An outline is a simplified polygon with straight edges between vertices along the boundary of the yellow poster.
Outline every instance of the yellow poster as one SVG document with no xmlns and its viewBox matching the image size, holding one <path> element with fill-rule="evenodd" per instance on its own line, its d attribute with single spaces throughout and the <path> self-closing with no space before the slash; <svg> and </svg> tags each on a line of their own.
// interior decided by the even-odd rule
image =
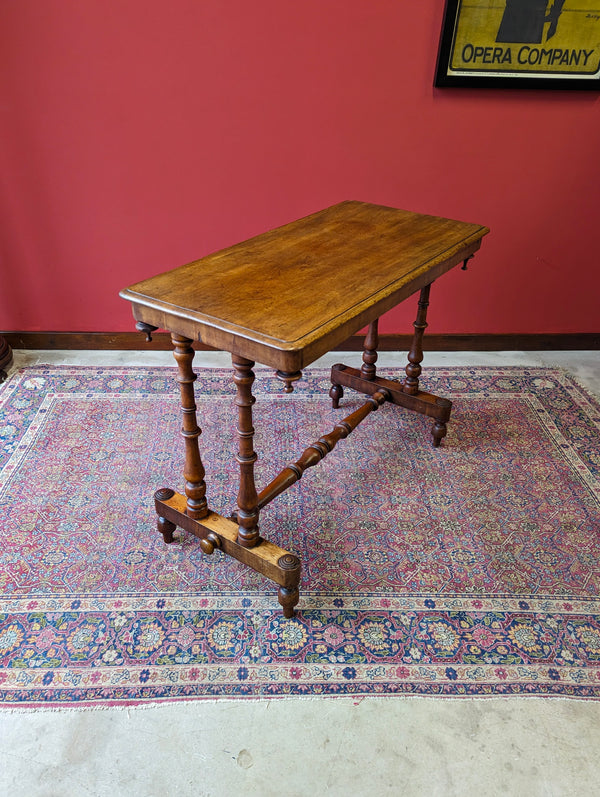
<svg viewBox="0 0 600 797">
<path fill-rule="evenodd" d="M 448 77 L 473 76 L 561 79 L 598 80 L 600 76 L 600 0 L 459 0 L 448 4 L 444 35 L 447 52 L 438 69 L 443 68 Z"/>
</svg>

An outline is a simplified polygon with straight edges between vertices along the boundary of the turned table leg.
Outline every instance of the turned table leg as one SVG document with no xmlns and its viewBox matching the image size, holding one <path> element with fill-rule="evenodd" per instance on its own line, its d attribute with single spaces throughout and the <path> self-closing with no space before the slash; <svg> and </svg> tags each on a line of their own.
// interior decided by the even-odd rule
<svg viewBox="0 0 600 797">
<path fill-rule="evenodd" d="M 414 333 L 408 357 L 405 381 L 383 378 L 376 373 L 377 350 L 379 343 L 377 319 L 370 324 L 363 346 L 362 365 L 360 370 L 338 363 L 332 367 L 331 376 L 332 385 L 329 394 L 333 401 L 333 407 L 337 408 L 345 386 L 368 395 L 373 395 L 379 390 L 384 389 L 390 403 L 425 415 L 434 419 L 432 434 L 434 447 L 438 447 L 447 432 L 447 423 L 451 415 L 452 402 L 447 399 L 438 397 L 420 389 L 419 382 L 423 357 L 423 335 L 427 325 L 427 311 L 431 284 L 421 290 L 418 307 L 417 317 L 414 323 Z"/>
<path fill-rule="evenodd" d="M 376 376 L 376 362 L 378 358 L 377 349 L 379 344 L 378 323 L 378 318 L 369 325 L 367 334 L 364 341 L 363 348 L 363 353 L 362 357 L 363 363 L 361 367 L 361 376 L 370 381 L 374 380 Z"/>
<path fill-rule="evenodd" d="M 237 388 L 237 395 L 235 401 L 238 408 L 238 423 L 239 451 L 236 458 L 240 467 L 240 481 L 237 505 L 237 521 L 239 525 L 238 543 L 246 548 L 252 548 L 258 543 L 259 539 L 258 516 L 259 518 L 258 499 L 254 476 L 254 464 L 257 460 L 257 456 L 253 449 L 253 441 L 254 431 L 252 419 L 252 407 L 255 401 L 251 388 L 254 381 L 255 376 L 252 370 L 254 362 L 233 354 L 232 359 L 234 371 L 233 379 Z"/>
<path fill-rule="evenodd" d="M 423 335 L 427 325 L 426 321 L 430 290 L 431 285 L 427 285 L 421 291 L 418 306 L 418 310 L 416 319 L 413 325 L 414 329 L 413 341 L 408 356 L 409 363 L 406 367 L 406 377 L 404 383 L 404 391 L 410 395 L 416 395 L 419 391 L 419 379 L 422 369 L 420 365 L 423 359 L 423 350 L 422 345 Z"/>
<path fill-rule="evenodd" d="M 378 323 L 378 318 L 370 324 L 363 344 L 362 365 L 360 371 L 360 377 L 365 380 L 372 381 L 376 379 L 376 362 L 378 358 L 377 349 L 379 344 Z M 342 385 L 333 382 L 330 389 L 329 395 L 332 400 L 332 409 L 338 409 L 340 400 L 344 394 Z"/>
<path fill-rule="evenodd" d="M 414 329 L 414 334 L 411 348 L 408 355 L 409 364 L 405 367 L 406 375 L 403 386 L 404 393 L 413 396 L 419 395 L 419 378 L 422 372 L 421 363 L 423 359 L 423 338 L 427 323 L 427 313 L 429 302 L 431 283 L 421 290 L 418 306 L 417 316 L 413 325 Z M 444 399 L 438 399 L 435 404 L 440 408 L 441 414 L 435 421 L 432 428 L 433 446 L 438 448 L 447 431 L 446 422 L 450 414 L 451 402 Z"/>
<path fill-rule="evenodd" d="M 194 383 L 196 376 L 192 368 L 192 363 L 194 352 L 191 339 L 172 333 L 171 337 L 174 347 L 174 356 L 178 366 L 178 374 L 176 378 L 180 386 L 181 404 L 183 419 L 181 434 L 185 442 L 185 462 L 184 469 L 186 504 L 186 512 L 189 517 L 200 520 L 208 515 L 208 509 L 206 495 L 205 473 L 200 454 L 198 440 L 201 430 L 197 423 L 194 390 Z"/>
</svg>

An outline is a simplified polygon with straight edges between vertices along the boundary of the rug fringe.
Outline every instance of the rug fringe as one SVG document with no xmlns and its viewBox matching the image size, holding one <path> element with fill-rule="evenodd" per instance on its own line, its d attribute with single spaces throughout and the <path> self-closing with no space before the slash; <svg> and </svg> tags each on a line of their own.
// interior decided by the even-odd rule
<svg viewBox="0 0 600 797">
<path fill-rule="evenodd" d="M 419 701 L 469 702 L 474 703 L 494 701 L 504 704 L 508 699 L 512 702 L 522 701 L 533 702 L 559 701 L 568 702 L 597 702 L 597 700 L 586 696 L 570 695 L 509 694 L 503 695 L 458 695 L 454 694 L 436 695 L 429 694 L 347 695 L 323 694 L 324 695 L 250 696 L 196 697 L 127 704 L 32 706 L 20 706 L 0 707 L 0 718 L 5 715 L 41 713 L 68 714 L 88 712 L 103 712 L 107 711 L 124 712 L 153 710 L 176 706 L 191 705 L 195 706 L 248 703 L 267 704 L 274 702 L 314 702 L 341 701 L 356 707 L 365 702 L 376 703 L 394 701 L 406 702 Z"/>
</svg>

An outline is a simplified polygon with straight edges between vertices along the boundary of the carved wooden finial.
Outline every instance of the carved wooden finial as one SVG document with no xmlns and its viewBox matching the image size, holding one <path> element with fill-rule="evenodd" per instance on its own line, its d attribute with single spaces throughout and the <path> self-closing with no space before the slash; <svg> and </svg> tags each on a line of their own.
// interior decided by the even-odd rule
<svg viewBox="0 0 600 797">
<path fill-rule="evenodd" d="M 297 381 L 302 378 L 302 371 L 290 372 L 285 372 L 277 369 L 276 374 L 277 378 L 285 383 L 284 392 L 289 393 L 293 393 L 293 382 Z"/>
<path fill-rule="evenodd" d="M 203 552 L 208 555 L 212 555 L 216 547 L 217 548 L 221 548 L 221 541 L 217 535 L 213 532 L 209 532 L 206 537 L 200 540 L 200 546 Z"/>
<path fill-rule="evenodd" d="M 293 554 L 289 553 L 286 553 L 277 560 L 277 564 L 281 569 L 286 570 L 294 570 L 299 567 L 300 567 L 301 563 L 299 558 Z"/>
<path fill-rule="evenodd" d="M 168 500 L 173 497 L 175 493 L 172 489 L 167 487 L 163 487 L 158 489 L 154 494 L 154 498 L 160 501 L 164 501 Z"/>
<path fill-rule="evenodd" d="M 152 332 L 156 331 L 159 328 L 141 321 L 138 321 L 135 326 L 137 330 L 145 334 L 146 336 L 146 341 L 148 342 L 152 341 Z"/>
</svg>

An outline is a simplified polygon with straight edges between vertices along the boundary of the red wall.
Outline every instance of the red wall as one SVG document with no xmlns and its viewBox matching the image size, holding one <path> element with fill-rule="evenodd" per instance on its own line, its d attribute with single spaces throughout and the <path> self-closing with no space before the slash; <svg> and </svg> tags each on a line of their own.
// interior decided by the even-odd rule
<svg viewBox="0 0 600 797">
<path fill-rule="evenodd" d="M 443 6 L 442 0 L 301 0 L 4 0 L 0 8 L 0 199 L 0 330 L 117 331 L 133 330 L 130 307 L 116 296 L 121 287 L 341 200 L 358 199 L 482 223 L 493 230 L 466 276 L 458 270 L 440 280 L 433 295 L 430 331 L 463 333 L 597 332 L 600 326 L 598 248 L 600 161 L 598 153 L 600 99 L 595 92 L 489 91 L 432 88 Z M 405 332 L 413 307 L 387 315 L 382 332 Z"/>
</svg>

